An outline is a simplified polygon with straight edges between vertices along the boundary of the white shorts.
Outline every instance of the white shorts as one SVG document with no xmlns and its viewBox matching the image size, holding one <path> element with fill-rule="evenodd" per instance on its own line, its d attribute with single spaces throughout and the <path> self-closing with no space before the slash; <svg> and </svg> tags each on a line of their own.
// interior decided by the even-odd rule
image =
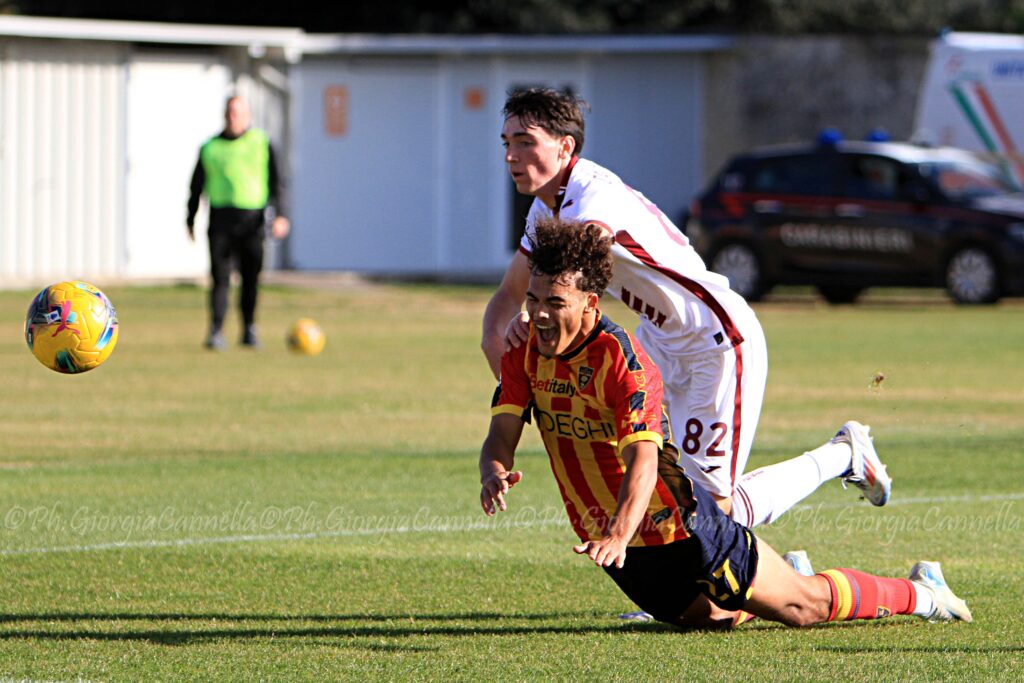
<svg viewBox="0 0 1024 683">
<path fill-rule="evenodd" d="M 768 368 L 766 344 L 759 323 L 743 327 L 744 341 L 740 346 L 691 358 L 669 357 L 646 332 L 648 326 L 640 325 L 635 334 L 661 372 L 665 388 L 664 396 L 672 431 L 671 439 L 680 451 L 680 463 L 690 478 L 718 497 L 731 497 L 748 461 L 762 406 Z"/>
</svg>

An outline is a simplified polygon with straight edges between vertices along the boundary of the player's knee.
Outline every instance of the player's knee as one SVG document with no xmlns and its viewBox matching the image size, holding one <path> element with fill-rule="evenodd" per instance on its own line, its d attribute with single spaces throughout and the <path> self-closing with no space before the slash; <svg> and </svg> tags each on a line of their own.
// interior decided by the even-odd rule
<svg viewBox="0 0 1024 683">
<path fill-rule="evenodd" d="M 672 611 L 667 612 L 663 609 L 644 609 L 657 621 L 688 630 L 726 630 L 733 627 L 736 613 L 718 609 L 710 611 L 689 609 L 681 613 Z"/>
<path fill-rule="evenodd" d="M 700 596 L 680 613 L 665 613 L 655 607 L 647 611 L 659 621 L 671 624 L 684 629 L 719 630 L 731 629 L 735 623 L 736 612 L 719 607 L 704 596 Z"/>
</svg>

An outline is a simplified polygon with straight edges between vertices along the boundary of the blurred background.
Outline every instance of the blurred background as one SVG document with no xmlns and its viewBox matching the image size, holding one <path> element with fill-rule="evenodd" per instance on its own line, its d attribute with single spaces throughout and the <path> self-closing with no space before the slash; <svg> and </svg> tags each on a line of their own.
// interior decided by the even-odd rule
<svg viewBox="0 0 1024 683">
<path fill-rule="evenodd" d="M 881 128 L 893 139 L 910 139 L 931 47 L 943 29 L 1012 33 L 1024 28 L 1024 2 L 966 0 L 886 2 L 866 0 L 520 1 L 316 3 L 156 2 L 0 2 L 0 287 L 27 287 L 73 276 L 101 282 L 205 278 L 208 263 L 201 225 L 194 245 L 185 238 L 184 217 L 189 180 L 201 142 L 221 129 L 224 98 L 238 92 L 252 101 L 256 124 L 268 131 L 286 163 L 294 232 L 286 242 L 269 245 L 272 268 L 304 271 L 343 270 L 373 275 L 490 281 L 500 276 L 518 240 L 527 201 L 516 195 L 505 171 L 498 137 L 505 91 L 516 86 L 543 85 L 572 90 L 591 103 L 584 155 L 618 172 L 679 223 L 696 194 L 733 154 L 764 144 L 812 141 L 825 126 L 857 139 Z"/>
</svg>

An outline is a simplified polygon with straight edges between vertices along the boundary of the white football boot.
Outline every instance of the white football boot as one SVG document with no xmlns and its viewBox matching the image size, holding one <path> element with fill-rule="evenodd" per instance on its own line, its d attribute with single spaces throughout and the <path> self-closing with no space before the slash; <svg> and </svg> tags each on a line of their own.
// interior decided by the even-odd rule
<svg viewBox="0 0 1024 683">
<path fill-rule="evenodd" d="M 943 576 L 939 562 L 920 561 L 912 567 L 909 576 L 910 581 L 930 591 L 933 597 L 934 607 L 932 611 L 922 618 L 932 622 L 948 622 L 958 620 L 970 622 L 974 619 L 965 601 L 957 597 L 950 589 Z"/>
<path fill-rule="evenodd" d="M 654 620 L 654 616 L 644 611 L 637 611 L 635 612 L 624 613 L 619 615 L 620 620 L 636 622 L 649 622 Z"/>
<path fill-rule="evenodd" d="M 884 464 L 880 461 L 869 433 L 870 427 L 855 421 L 847 421 L 831 440 L 834 443 L 845 443 L 851 446 L 853 453 L 851 469 L 841 477 L 843 485 L 852 484 L 862 491 L 864 497 L 874 506 L 883 506 L 889 501 L 892 481 L 888 475 Z"/>
</svg>

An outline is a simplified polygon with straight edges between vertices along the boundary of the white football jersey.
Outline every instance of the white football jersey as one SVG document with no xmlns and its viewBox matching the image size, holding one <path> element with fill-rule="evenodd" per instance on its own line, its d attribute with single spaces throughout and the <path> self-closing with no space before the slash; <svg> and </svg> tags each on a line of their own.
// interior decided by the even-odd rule
<svg viewBox="0 0 1024 683">
<path fill-rule="evenodd" d="M 759 324 L 752 310 L 743 298 L 731 290 L 726 277 L 709 271 L 688 240 L 658 208 L 638 191 L 631 188 L 612 172 L 588 160 L 579 158 L 572 169 L 558 216 L 563 219 L 591 222 L 604 226 L 615 239 L 613 277 L 608 290 L 640 315 L 648 345 L 653 340 L 667 356 L 687 357 L 730 348 L 743 342 L 745 329 Z M 539 199 L 535 199 L 529 212 L 521 249 L 528 254 L 531 250 L 529 239 L 539 218 L 553 216 L 553 212 Z"/>
</svg>

